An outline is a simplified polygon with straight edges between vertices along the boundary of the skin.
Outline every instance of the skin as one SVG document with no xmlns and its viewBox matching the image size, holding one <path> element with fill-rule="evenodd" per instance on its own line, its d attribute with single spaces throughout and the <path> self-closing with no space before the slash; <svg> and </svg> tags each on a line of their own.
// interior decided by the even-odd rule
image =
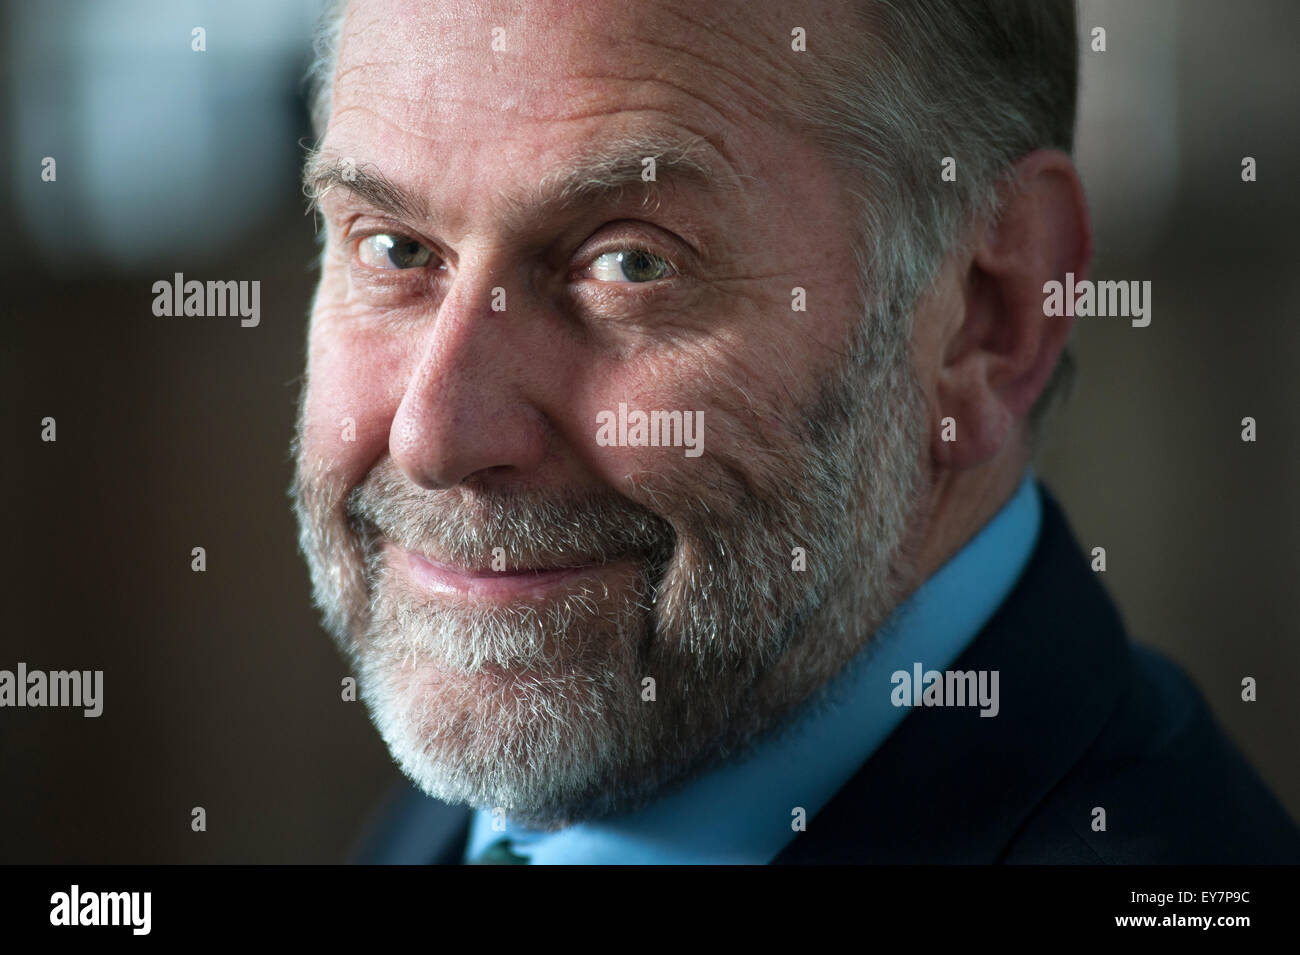
<svg viewBox="0 0 1300 955">
<path fill-rule="evenodd" d="M 307 423 L 312 447 L 338 462 L 340 476 L 355 484 L 380 455 L 389 453 L 414 484 L 431 490 L 465 484 L 497 491 L 518 485 L 569 489 L 626 484 L 629 474 L 663 466 L 662 454 L 646 460 L 642 448 L 597 448 L 592 439 L 595 415 L 624 401 L 636 408 L 709 409 L 709 377 L 744 378 L 751 387 L 806 394 L 808 365 L 827 361 L 848 327 L 818 326 L 791 361 L 789 298 L 793 286 L 816 287 L 829 315 L 851 315 L 850 260 L 847 245 L 827 250 L 820 228 L 846 232 L 832 175 L 807 146 L 789 143 L 790 134 L 755 121 L 762 98 L 736 94 L 737 77 L 715 78 L 698 94 L 652 78 L 661 73 L 702 72 L 723 41 L 708 35 L 702 48 L 619 41 L 636 32 L 626 14 L 577 17 L 561 5 L 532 12 L 528 26 L 505 10 L 479 6 L 477 30 L 472 10 L 377 2 L 349 15 L 326 148 L 380 166 L 389 178 L 443 206 L 441 221 L 398 223 L 368 215 L 338 189 L 323 200 L 330 250 L 312 322 Z M 674 234 L 708 247 L 711 254 L 692 275 L 655 292 L 607 289 L 605 307 L 583 307 L 599 293 L 590 282 L 578 304 L 564 289 L 566 274 L 585 264 L 575 256 L 607 224 L 642 214 L 638 195 L 619 205 L 510 224 L 502 197 L 525 197 L 543 172 L 592 142 L 640 129 L 706 139 L 716 167 L 747 182 L 740 203 L 699 193 L 668 198 L 654 224 L 605 231 L 686 264 L 688 248 Z M 346 263 L 345 235 L 387 224 L 438 244 L 449 262 L 435 289 L 386 295 L 368 289 Z M 551 22 L 544 41 L 501 56 L 505 66 L 486 72 L 492 24 L 502 24 L 516 43 L 538 36 L 534 21 Z M 448 44 L 391 63 L 391 49 L 418 49 L 423 34 L 448 36 Z M 336 422 L 346 415 L 357 419 L 357 442 L 341 443 Z M 504 286 L 510 303 L 505 314 L 490 311 L 491 289 Z M 454 90 L 410 77 L 459 76 Z M 387 91 L 407 87 L 416 101 L 391 99 Z M 791 235 L 785 224 L 799 218 L 810 227 Z M 727 436 L 710 432 L 710 448 L 719 450 Z M 621 29 L 601 28 L 611 17 Z"/>
<path fill-rule="evenodd" d="M 320 198 L 327 248 L 309 336 L 309 383 L 304 406 L 303 454 L 329 465 L 330 477 L 351 488 L 387 457 L 414 488 L 478 495 L 522 491 L 619 493 L 672 519 L 672 504 L 652 495 L 647 478 L 694 467 L 678 450 L 599 446 L 594 439 L 597 413 L 618 408 L 704 410 L 707 455 L 744 481 L 761 482 L 763 436 L 788 430 L 777 409 L 807 405 L 821 377 L 843 351 L 858 315 L 845 183 L 826 156 L 773 105 L 805 94 L 807 61 L 790 50 L 788 17 L 752 2 L 726 10 L 682 2 L 630 5 L 606 3 L 469 4 L 366 0 L 348 11 L 324 151 L 374 169 L 427 207 L 427 215 L 383 213 L 339 183 Z M 951 257 L 917 311 L 911 348 L 917 379 L 926 397 L 929 439 L 921 462 L 928 493 L 908 532 L 907 548 L 919 555 L 908 591 L 930 575 L 1006 502 L 1026 464 L 1025 418 L 1067 340 L 1070 320 L 1042 317 L 1043 282 L 1087 270 L 1092 240 L 1080 181 L 1067 155 L 1040 150 L 1019 161 L 1017 194 L 996 226 L 979 222 L 972 252 Z M 596 144 L 640 134 L 694 142 L 713 175 L 704 186 L 670 176 L 615 198 L 558 209 L 535 202 L 538 182 Z M 401 272 L 368 269 L 355 258 L 359 237 L 378 233 L 408 236 L 434 252 L 430 265 Z M 641 284 L 601 281 L 591 271 L 596 255 L 642 248 L 674 264 L 676 276 Z M 811 43 L 837 35 L 832 5 L 800 10 Z M 611 588 L 627 586 L 628 568 L 613 564 L 601 572 Z M 808 289 L 809 312 L 791 313 L 791 288 Z M 957 420 L 957 442 L 939 437 L 947 415 Z M 490 307 L 496 287 L 506 290 L 506 311 Z M 503 27 L 506 50 L 492 50 L 493 27 Z M 355 440 L 344 440 L 338 423 L 355 420 Z M 745 418 L 747 402 L 764 411 L 761 422 Z"/>
</svg>

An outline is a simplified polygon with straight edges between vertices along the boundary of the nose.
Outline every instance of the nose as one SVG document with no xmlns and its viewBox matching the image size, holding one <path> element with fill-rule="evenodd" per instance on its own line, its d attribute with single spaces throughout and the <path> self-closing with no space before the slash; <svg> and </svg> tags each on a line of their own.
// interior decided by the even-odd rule
<svg viewBox="0 0 1300 955">
<path fill-rule="evenodd" d="M 493 290 L 484 283 L 474 284 L 463 268 L 439 307 L 434 321 L 420 340 L 421 358 L 413 371 L 391 425 L 389 451 L 394 462 L 416 486 L 432 490 L 452 488 L 472 478 L 489 479 L 518 476 L 539 466 L 545 454 L 547 423 L 541 412 L 528 400 L 526 376 L 531 361 L 512 343 L 512 325 L 505 312 L 492 310 Z"/>
</svg>

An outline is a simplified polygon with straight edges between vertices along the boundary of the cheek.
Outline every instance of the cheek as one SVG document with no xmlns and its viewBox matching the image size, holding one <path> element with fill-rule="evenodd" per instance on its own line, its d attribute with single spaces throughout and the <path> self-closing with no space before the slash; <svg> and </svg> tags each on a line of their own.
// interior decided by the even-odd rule
<svg viewBox="0 0 1300 955">
<path fill-rule="evenodd" d="M 308 382 L 304 413 L 303 449 L 309 457 L 329 462 L 330 472 L 351 486 L 363 478 L 375 461 L 387 451 L 392 421 L 401 398 L 400 390 L 388 385 L 402 382 L 402 351 L 357 331 L 344 329 L 319 313 L 312 323 L 308 364 Z"/>
<path fill-rule="evenodd" d="M 647 355 L 594 368 L 573 389 L 574 420 L 582 425 L 568 440 L 586 459 L 587 466 L 615 489 L 667 518 L 708 498 L 710 508 L 729 506 L 718 498 L 744 492 L 737 480 L 756 488 L 781 487 L 783 494 L 789 487 L 789 463 L 782 464 L 793 439 L 776 395 L 790 395 L 789 384 L 759 354 L 737 355 L 737 342 L 715 342 L 686 353 Z M 659 433 L 677 440 L 675 444 L 636 445 L 637 411 L 647 416 L 646 438 L 655 430 L 654 412 L 680 413 L 682 426 L 660 424 Z M 602 433 L 606 441 L 612 436 L 618 444 L 602 444 L 597 435 Z"/>
</svg>

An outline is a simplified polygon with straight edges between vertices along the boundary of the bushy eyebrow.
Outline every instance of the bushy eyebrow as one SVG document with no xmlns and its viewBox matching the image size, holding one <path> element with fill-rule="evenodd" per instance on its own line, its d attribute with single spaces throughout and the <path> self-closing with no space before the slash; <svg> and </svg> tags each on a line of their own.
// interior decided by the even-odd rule
<svg viewBox="0 0 1300 955">
<path fill-rule="evenodd" d="M 428 208 L 418 195 L 394 183 L 378 169 L 371 166 L 358 166 L 353 159 L 342 157 L 314 148 L 308 155 L 303 171 L 303 189 L 312 210 L 319 210 L 321 201 L 330 190 L 341 187 L 377 210 L 405 219 L 428 219 Z"/>
<path fill-rule="evenodd" d="M 597 145 L 544 172 L 530 197 L 501 197 L 510 214 L 518 218 L 564 207 L 594 203 L 622 193 L 625 188 L 639 184 L 647 187 L 647 200 L 655 183 L 668 182 L 723 189 L 734 188 L 740 180 L 730 166 L 708 159 L 709 149 L 701 138 L 687 139 L 644 135 Z M 330 151 L 315 149 L 309 153 L 303 173 L 303 190 L 314 210 L 328 191 L 341 187 L 374 209 L 405 220 L 429 221 L 434 211 L 422 196 L 394 182 L 372 164 L 360 164 Z M 643 177 L 650 158 L 654 159 L 654 183 Z"/>
</svg>

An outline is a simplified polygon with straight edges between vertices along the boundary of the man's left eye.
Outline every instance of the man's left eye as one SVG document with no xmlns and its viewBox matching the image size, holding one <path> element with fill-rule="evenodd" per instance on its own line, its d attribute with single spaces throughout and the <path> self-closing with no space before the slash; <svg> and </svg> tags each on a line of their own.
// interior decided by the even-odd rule
<svg viewBox="0 0 1300 955">
<path fill-rule="evenodd" d="M 599 255 L 594 259 L 590 270 L 593 277 L 600 281 L 642 283 L 669 277 L 674 274 L 673 266 L 664 259 L 644 250 L 636 249 L 628 249 Z"/>
</svg>

